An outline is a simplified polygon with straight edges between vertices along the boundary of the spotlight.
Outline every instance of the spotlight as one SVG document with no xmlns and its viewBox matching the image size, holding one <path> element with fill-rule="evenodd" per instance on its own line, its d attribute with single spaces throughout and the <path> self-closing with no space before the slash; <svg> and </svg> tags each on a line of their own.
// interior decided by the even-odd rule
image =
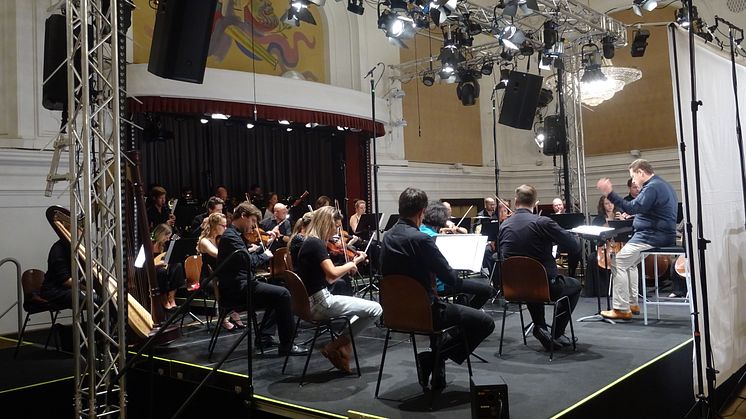
<svg viewBox="0 0 746 419">
<path fill-rule="evenodd" d="M 430 15 L 431 19 L 439 25 L 443 24 L 446 20 L 452 13 L 457 7 L 457 0 L 433 0 L 429 5 Z"/>
<path fill-rule="evenodd" d="M 449 63 L 444 63 L 439 72 L 439 77 L 443 80 L 449 79 L 453 74 L 454 74 L 455 70 L 454 66 Z"/>
<path fill-rule="evenodd" d="M 413 19 L 405 15 L 398 15 L 397 13 L 387 10 L 386 10 L 378 17 L 378 27 L 383 30 L 386 36 L 390 38 L 402 38 L 409 39 L 414 37 L 416 27 Z"/>
<path fill-rule="evenodd" d="M 460 75 L 461 80 L 458 84 L 456 90 L 457 96 L 461 101 L 463 106 L 471 106 L 476 104 L 476 100 L 479 96 L 479 83 L 472 73 L 468 71 Z"/>
<path fill-rule="evenodd" d="M 495 87 L 496 90 L 505 89 L 507 86 L 509 81 L 511 70 L 508 68 L 502 68 L 500 71 L 500 80 L 496 86 Z"/>
<path fill-rule="evenodd" d="M 597 50 L 589 53 L 583 53 L 585 65 L 581 79 L 581 83 L 589 83 L 599 81 L 605 81 L 606 77 L 601 70 L 601 64 L 600 55 L 595 44 L 589 44 L 588 46 L 593 46 Z"/>
<path fill-rule="evenodd" d="M 429 87 L 433 85 L 435 80 L 434 79 L 433 73 L 427 73 L 423 75 L 422 80 L 422 81 L 424 85 Z"/>
<path fill-rule="evenodd" d="M 532 45 L 526 43 L 522 45 L 521 45 L 519 50 L 522 56 L 529 57 L 534 54 L 534 49 Z"/>
<path fill-rule="evenodd" d="M 393 11 L 402 12 L 406 12 L 408 9 L 408 5 L 407 1 L 403 0 L 389 0 L 390 5 L 390 9 Z"/>
<path fill-rule="evenodd" d="M 347 9 L 348 11 L 358 15 L 363 15 L 364 13 L 363 0 L 348 0 L 348 4 Z"/>
<path fill-rule="evenodd" d="M 648 45 L 647 40 L 650 35 L 650 31 L 643 29 L 639 29 L 634 31 L 633 36 L 633 41 L 631 47 L 631 57 L 641 57 L 644 55 L 647 45 Z"/>
<path fill-rule="evenodd" d="M 657 6 L 657 0 L 634 0 L 632 6 L 633 12 L 639 16 L 642 16 L 643 10 L 650 11 L 654 10 Z"/>
<path fill-rule="evenodd" d="M 230 116 L 225 114 L 219 113 L 212 113 L 211 116 L 212 119 L 227 120 Z"/>
<path fill-rule="evenodd" d="M 455 45 L 450 44 L 451 40 L 445 39 L 446 45 L 442 48 L 439 56 L 442 66 L 439 74 L 442 80 L 450 77 L 454 72 L 459 63 L 466 61 L 463 55 Z"/>
<path fill-rule="evenodd" d="M 290 0 L 290 5 L 283 18 L 286 24 L 298 27 L 301 21 L 311 24 L 316 25 L 316 21 L 308 9 L 310 2 L 309 0 Z"/>
<path fill-rule="evenodd" d="M 492 61 L 485 61 L 482 66 L 480 70 L 481 74 L 488 76 L 492 74 L 494 65 Z"/>
<path fill-rule="evenodd" d="M 513 25 L 508 25 L 503 29 L 501 33 L 500 38 L 504 46 L 514 50 L 519 50 L 519 46 L 525 41 L 525 37 L 524 33 Z"/>
<path fill-rule="evenodd" d="M 675 21 L 683 28 L 688 28 L 692 23 L 698 19 L 698 12 L 696 6 L 692 6 L 692 17 L 689 16 L 688 7 L 685 1 L 684 3 L 684 7 L 679 8 L 675 13 Z"/>
<path fill-rule="evenodd" d="M 527 15 L 532 14 L 534 10 L 539 12 L 538 4 L 536 0 L 508 0 L 508 4 L 501 2 L 503 10 L 503 15 L 513 17 L 516 15 L 518 9 L 520 8 L 523 14 Z"/>
<path fill-rule="evenodd" d="M 554 57 L 550 56 L 545 53 L 540 54 L 539 65 L 539 69 L 544 70 L 551 70 L 554 61 Z"/>
<path fill-rule="evenodd" d="M 208 119 L 204 118 L 201 118 L 200 121 L 202 124 L 206 124 L 208 123 Z"/>
<path fill-rule="evenodd" d="M 558 39 L 557 24 L 552 21 L 546 21 L 543 26 L 543 32 L 544 48 L 548 50 L 552 48 Z"/>
<path fill-rule="evenodd" d="M 293 131 L 293 128 L 286 128 L 286 131 L 289 132 Z"/>
<path fill-rule="evenodd" d="M 290 125 L 290 122 L 287 120 L 280 120 L 277 122 L 281 125 Z"/>
<path fill-rule="evenodd" d="M 541 151 L 542 148 L 543 149 L 545 141 L 545 136 L 544 129 L 545 128 L 541 127 L 536 130 L 535 138 L 535 142 Z"/>
<path fill-rule="evenodd" d="M 608 59 L 612 59 L 615 55 L 614 36 L 608 35 L 601 39 L 602 44 L 603 54 L 604 58 Z"/>
<path fill-rule="evenodd" d="M 255 125 L 251 123 L 247 123 L 246 126 L 247 129 L 252 129 L 254 126 Z"/>
</svg>

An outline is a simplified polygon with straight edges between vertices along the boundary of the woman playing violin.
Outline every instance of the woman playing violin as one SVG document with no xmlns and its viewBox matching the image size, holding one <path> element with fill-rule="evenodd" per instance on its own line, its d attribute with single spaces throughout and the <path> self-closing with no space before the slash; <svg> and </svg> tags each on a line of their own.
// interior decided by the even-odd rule
<svg viewBox="0 0 746 419">
<path fill-rule="evenodd" d="M 336 233 L 336 221 L 342 219 L 341 214 L 333 207 L 325 206 L 315 211 L 305 239 L 298 253 L 297 260 L 293 261 L 295 269 L 305 285 L 310 296 L 312 317 L 317 320 L 323 320 L 342 315 L 351 317 L 352 334 L 355 335 L 374 323 L 382 313 L 382 308 L 378 303 L 355 297 L 332 295 L 326 287 L 337 278 L 357 271 L 357 266 L 367 258 L 366 253 L 358 252 L 354 259 L 340 266 L 335 266 L 330 259 L 325 244 Z M 350 372 L 349 362 L 352 352 L 351 339 L 346 333 L 325 346 L 321 352 L 335 367 L 343 371 Z"/>
</svg>

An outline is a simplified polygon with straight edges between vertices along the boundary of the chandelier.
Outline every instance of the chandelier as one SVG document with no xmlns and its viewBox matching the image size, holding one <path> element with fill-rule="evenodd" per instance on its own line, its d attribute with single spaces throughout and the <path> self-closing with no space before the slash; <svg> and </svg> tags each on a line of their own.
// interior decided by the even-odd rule
<svg viewBox="0 0 746 419">
<path fill-rule="evenodd" d="M 582 103 L 591 106 L 596 106 L 603 102 L 612 98 L 617 92 L 622 90 L 627 85 L 640 79 L 642 75 L 641 70 L 635 68 L 606 66 L 602 66 L 601 71 L 605 77 L 605 80 L 601 79 L 597 79 L 590 81 L 584 81 L 580 82 L 580 98 Z M 581 70 L 581 79 L 586 70 Z"/>
</svg>

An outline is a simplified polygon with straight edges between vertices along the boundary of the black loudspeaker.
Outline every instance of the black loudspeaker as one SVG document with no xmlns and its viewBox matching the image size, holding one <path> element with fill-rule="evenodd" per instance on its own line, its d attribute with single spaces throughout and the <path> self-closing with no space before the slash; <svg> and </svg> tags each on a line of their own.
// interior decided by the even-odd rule
<svg viewBox="0 0 746 419">
<path fill-rule="evenodd" d="M 148 66 L 148 72 L 164 78 L 195 83 L 202 83 L 205 69 L 217 0 L 159 0 Z"/>
<path fill-rule="evenodd" d="M 550 115 L 545 118 L 544 123 L 544 128 L 545 138 L 544 145 L 542 150 L 544 154 L 549 156 L 562 155 L 567 152 L 567 144 L 560 118 L 558 115 Z"/>
<path fill-rule="evenodd" d="M 472 410 L 472 418 L 477 419 L 494 418 L 505 419 L 509 418 L 508 397 L 508 389 L 507 385 L 501 377 L 473 375 L 470 381 L 471 404 Z"/>
<path fill-rule="evenodd" d="M 52 14 L 45 22 L 44 48 L 43 67 L 43 78 L 42 82 L 46 80 L 42 87 L 42 103 L 43 107 L 49 110 L 62 110 L 67 104 L 67 65 L 63 64 L 67 59 L 66 19 L 64 15 L 58 14 Z M 56 73 L 53 72 L 59 67 Z"/>
<path fill-rule="evenodd" d="M 533 128 L 533 122 L 537 107 L 543 81 L 543 77 L 541 76 L 515 71 L 511 71 L 507 86 L 506 87 L 498 123 L 520 129 L 528 130 Z"/>
</svg>

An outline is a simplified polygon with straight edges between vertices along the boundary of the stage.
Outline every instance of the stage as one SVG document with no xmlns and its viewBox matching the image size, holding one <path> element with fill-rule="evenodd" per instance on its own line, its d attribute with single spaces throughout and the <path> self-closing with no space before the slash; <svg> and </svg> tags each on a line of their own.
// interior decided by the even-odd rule
<svg viewBox="0 0 746 419">
<path fill-rule="evenodd" d="M 489 304 L 484 308 L 496 321 L 496 331 L 475 351 L 489 363 L 472 358 L 474 374 L 491 379 L 502 378 L 508 386 L 510 415 L 515 418 L 562 417 L 585 417 L 603 414 L 607 417 L 629 417 L 628 406 L 645 407 L 647 413 L 641 417 L 682 417 L 692 402 L 691 336 L 689 314 L 686 307 L 661 307 L 661 319 L 644 326 L 640 317 L 613 325 L 601 322 L 574 322 L 578 343 L 577 352 L 567 348 L 557 351 L 552 362 L 535 338 L 529 335 L 527 347 L 521 342 L 519 317 L 511 305 L 506 322 L 503 356 L 497 357 L 502 306 Z M 274 348 L 254 358 L 255 408 L 285 416 L 350 417 L 356 413 L 394 418 L 414 415 L 445 418 L 471 416 L 467 364 L 460 366 L 446 362 L 447 386 L 430 410 L 430 399 L 423 395 L 417 381 L 411 345 L 405 335 L 392 335 L 381 386 L 381 399 L 374 399 L 375 385 L 386 331 L 372 326 L 356 339 L 363 377 L 336 371 L 318 351 L 313 354 L 304 386 L 298 385 L 305 357 L 292 357 L 285 375 L 280 374 L 284 358 L 278 357 Z M 158 416 L 170 417 L 194 387 L 241 334 L 222 332 L 212 363 L 207 360 L 208 331 L 196 322 L 183 328 L 183 337 L 166 346 L 156 348 L 152 362 L 144 359 L 129 377 L 130 413 L 154 407 Z M 184 417 L 191 417 L 208 406 L 223 417 L 239 417 L 236 402 L 246 395 L 247 362 L 245 341 L 211 380 L 209 387 L 193 401 Z M 71 368 L 70 360 L 51 349 L 43 352 L 36 344 L 23 346 L 18 361 L 6 356 L 3 361 L 30 371 L 29 358 L 38 366 L 41 353 L 65 368 Z M 581 298 L 573 319 L 596 313 L 596 298 Z M 29 341 L 43 343 L 46 334 L 41 331 L 29 334 Z M 58 368 L 44 367 L 45 372 L 55 371 L 55 378 L 71 378 Z M 427 348 L 427 341 L 418 339 L 418 349 Z M 40 377 L 38 382 L 49 382 L 53 377 Z M 306 331 L 299 338 L 300 342 L 310 336 Z M 29 385 L 26 378 L 20 386 Z M 205 398 L 212 401 L 205 406 Z"/>
</svg>

